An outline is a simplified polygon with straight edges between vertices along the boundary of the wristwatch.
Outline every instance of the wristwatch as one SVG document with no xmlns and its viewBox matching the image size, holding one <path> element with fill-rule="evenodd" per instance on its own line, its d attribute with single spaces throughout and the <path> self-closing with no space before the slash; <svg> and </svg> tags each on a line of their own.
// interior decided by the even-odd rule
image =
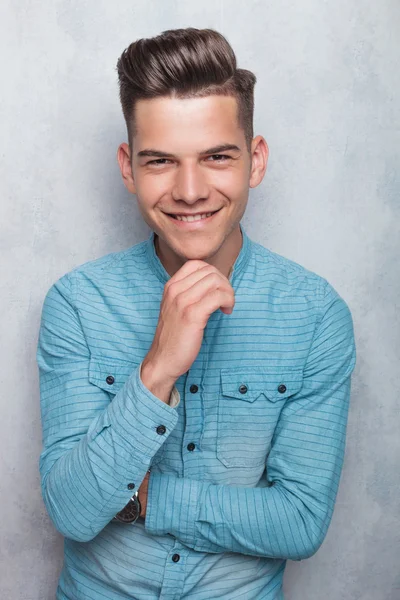
<svg viewBox="0 0 400 600">
<path fill-rule="evenodd" d="M 114 516 L 112 520 L 118 521 L 123 523 L 134 524 L 139 517 L 141 512 L 141 505 L 138 494 L 139 494 L 139 490 L 137 490 L 130 499 L 123 509 Z M 152 471 L 149 468 L 147 472 L 148 474 Z"/>
<path fill-rule="evenodd" d="M 116 514 L 112 519 L 124 523 L 134 524 L 140 515 L 141 509 L 141 504 L 138 495 L 138 490 L 137 490 L 123 509 Z"/>
</svg>

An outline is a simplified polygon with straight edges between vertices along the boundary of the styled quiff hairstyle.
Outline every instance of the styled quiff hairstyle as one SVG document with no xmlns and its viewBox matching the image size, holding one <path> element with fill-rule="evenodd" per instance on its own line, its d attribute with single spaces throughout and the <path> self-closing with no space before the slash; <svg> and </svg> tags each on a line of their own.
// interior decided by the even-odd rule
<svg viewBox="0 0 400 600">
<path fill-rule="evenodd" d="M 121 104 L 127 127 L 129 142 L 131 146 L 135 132 L 135 103 L 139 100 L 159 97 L 196 98 L 214 95 L 232 96 L 237 99 L 239 125 L 244 131 L 247 148 L 250 154 L 253 135 L 254 89 L 256 77 L 251 71 L 237 68 L 235 53 L 225 37 L 214 29 L 199 29 L 190 27 L 183 29 L 164 30 L 158 37 L 137 39 L 124 50 L 117 63 Z"/>
</svg>

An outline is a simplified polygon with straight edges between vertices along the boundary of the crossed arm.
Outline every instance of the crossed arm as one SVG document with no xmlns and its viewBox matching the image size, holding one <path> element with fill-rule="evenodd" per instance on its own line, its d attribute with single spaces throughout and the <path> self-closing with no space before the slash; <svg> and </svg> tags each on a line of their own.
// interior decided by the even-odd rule
<svg viewBox="0 0 400 600">
<path fill-rule="evenodd" d="M 321 318 L 306 365 L 302 390 L 286 403 L 279 419 L 266 465 L 269 487 L 259 488 L 235 487 L 177 477 L 173 475 L 151 472 L 149 479 L 145 526 L 149 534 L 171 534 L 194 550 L 215 553 L 229 551 L 252 555 L 296 559 L 306 558 L 314 554 L 323 542 L 332 516 L 342 468 L 352 373 L 356 359 L 352 321 L 349 310 L 342 299 L 329 287 L 323 301 Z"/>
<path fill-rule="evenodd" d="M 195 550 L 215 553 L 229 551 L 258 556 L 295 559 L 308 558 L 319 548 L 326 534 L 333 512 L 343 461 L 350 390 L 350 381 L 356 358 L 352 318 L 347 305 L 329 284 L 324 279 L 319 320 L 304 371 L 302 389 L 288 400 L 281 412 L 266 465 L 269 488 L 246 488 L 222 485 L 152 472 L 148 480 L 148 488 L 145 527 L 149 534 L 170 534 Z M 40 460 L 43 499 L 57 529 L 67 537 L 85 542 L 95 537 L 127 503 L 132 493 L 126 486 L 131 480 L 138 487 L 144 480 L 153 456 L 177 422 L 176 410 L 157 399 L 141 382 L 137 368 L 110 404 L 108 395 L 87 382 L 87 364 L 89 352 L 73 303 L 75 297 L 73 282 L 66 276 L 49 290 L 44 304 L 38 350 L 44 447 Z M 155 429 L 161 422 L 168 428 L 165 436 L 158 436 Z"/>
</svg>

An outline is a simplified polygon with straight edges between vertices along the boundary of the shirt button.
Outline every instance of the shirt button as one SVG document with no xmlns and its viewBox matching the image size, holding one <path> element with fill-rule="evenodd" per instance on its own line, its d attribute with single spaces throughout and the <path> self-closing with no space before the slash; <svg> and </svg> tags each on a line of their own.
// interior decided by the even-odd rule
<svg viewBox="0 0 400 600">
<path fill-rule="evenodd" d="M 277 389 L 278 389 L 279 394 L 280 393 L 284 393 L 287 389 L 285 385 L 284 384 L 280 384 Z"/>
<path fill-rule="evenodd" d="M 127 486 L 127 487 L 129 490 L 133 490 L 135 488 L 135 484 L 133 483 L 129 483 Z"/>
<path fill-rule="evenodd" d="M 107 376 L 106 381 L 107 384 L 112 385 L 114 383 L 115 379 L 112 375 L 108 375 L 110 376 Z"/>
<path fill-rule="evenodd" d="M 245 394 L 246 393 L 248 389 L 246 385 L 243 384 L 239 386 L 239 392 L 243 394 Z"/>
<path fill-rule="evenodd" d="M 190 392 L 192 393 L 196 393 L 198 390 L 198 386 L 194 384 L 193 383 L 190 387 Z"/>
<path fill-rule="evenodd" d="M 161 425 L 156 428 L 157 433 L 161 435 L 165 434 L 166 430 L 166 427 L 163 425 Z"/>
<path fill-rule="evenodd" d="M 174 554 L 172 557 L 172 561 L 174 562 L 178 562 L 180 559 L 180 555 L 178 554 Z"/>
<path fill-rule="evenodd" d="M 194 443 L 190 443 L 187 445 L 187 449 L 190 451 L 193 451 L 195 449 L 195 445 Z"/>
</svg>

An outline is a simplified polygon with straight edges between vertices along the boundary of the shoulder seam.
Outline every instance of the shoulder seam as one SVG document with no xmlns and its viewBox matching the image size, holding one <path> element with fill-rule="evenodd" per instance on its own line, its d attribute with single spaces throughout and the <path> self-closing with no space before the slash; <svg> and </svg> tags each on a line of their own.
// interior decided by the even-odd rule
<svg viewBox="0 0 400 600">
<path fill-rule="evenodd" d="M 76 306 L 78 294 L 78 287 L 79 285 L 77 277 L 75 272 L 74 270 L 69 274 L 70 284 L 71 282 L 72 302 L 73 300 L 75 310 L 76 310 Z"/>
<path fill-rule="evenodd" d="M 322 320 L 323 314 L 322 315 L 323 307 L 323 300 L 326 290 L 327 285 L 328 283 L 326 279 L 322 277 L 320 277 L 318 284 L 317 295 L 318 293 L 318 319 L 316 325 L 316 331 L 319 326 Z"/>
</svg>

